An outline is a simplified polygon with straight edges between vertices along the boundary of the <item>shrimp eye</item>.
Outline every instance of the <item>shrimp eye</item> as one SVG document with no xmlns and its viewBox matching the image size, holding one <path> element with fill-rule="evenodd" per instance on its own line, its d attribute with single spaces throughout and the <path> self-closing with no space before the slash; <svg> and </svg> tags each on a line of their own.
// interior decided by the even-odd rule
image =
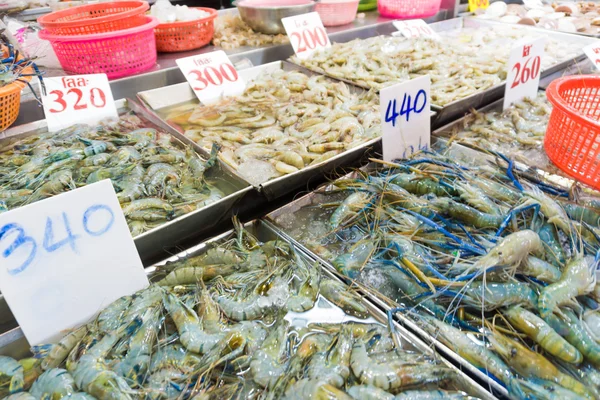
<svg viewBox="0 0 600 400">
<path fill-rule="evenodd" d="M 516 348 L 512 348 L 511 351 L 511 357 L 513 357 L 517 356 L 518 351 L 517 350 Z"/>
</svg>

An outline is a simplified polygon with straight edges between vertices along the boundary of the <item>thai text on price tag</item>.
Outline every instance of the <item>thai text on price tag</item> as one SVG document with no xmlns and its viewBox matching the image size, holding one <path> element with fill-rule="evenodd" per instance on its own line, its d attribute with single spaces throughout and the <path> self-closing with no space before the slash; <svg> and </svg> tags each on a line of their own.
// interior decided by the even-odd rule
<svg viewBox="0 0 600 400">
<path fill-rule="evenodd" d="M 380 90 L 380 107 L 382 119 L 383 145 L 383 159 L 389 161 L 405 158 L 420 150 L 430 149 L 430 76 L 423 76 L 387 87 Z"/>
<path fill-rule="evenodd" d="M 80 75 L 44 78 L 46 93 L 41 90 L 43 107 L 49 131 L 54 132 L 65 128 L 77 123 L 95 124 L 106 118 L 118 118 L 118 114 L 106 74 L 90 74 L 88 75 Z"/>
<path fill-rule="evenodd" d="M 506 85 L 503 105 L 503 109 L 507 108 L 512 104 L 521 100 L 526 97 L 533 98 L 537 95 L 541 71 L 541 61 L 544 54 L 544 48 L 545 38 L 541 37 L 533 40 L 522 41 L 515 45 L 511 50 L 509 58 Z"/>
<path fill-rule="evenodd" d="M 392 22 L 395 27 L 404 37 L 409 38 L 426 37 L 434 39 L 440 39 L 439 35 L 429 26 L 421 19 L 416 19 L 412 20 L 394 21 Z"/>
<path fill-rule="evenodd" d="M 600 70 L 600 43 L 597 44 L 595 43 L 582 48 L 587 56 L 595 67 Z"/>
<path fill-rule="evenodd" d="M 331 43 L 318 13 L 312 12 L 310 13 L 288 17 L 281 19 L 283 25 L 289 38 L 296 55 L 301 59 L 308 58 L 316 50 L 324 48 L 331 47 Z"/>
<path fill-rule="evenodd" d="M 204 104 L 211 104 L 226 96 L 235 96 L 243 93 L 245 89 L 245 83 L 223 50 L 175 60 L 177 64 L 191 86 L 199 100 Z"/>
<path fill-rule="evenodd" d="M 487 9 L 489 5 L 489 0 L 468 0 L 469 7 L 469 11 L 472 12 L 476 11 L 478 9 Z"/>
<path fill-rule="evenodd" d="M 148 281 L 110 179 L 96 183 L 0 214 L 0 289 L 30 344 L 34 345 L 58 340 L 64 331 L 86 323 L 111 302 L 122 296 L 131 294 L 148 286 Z"/>
</svg>

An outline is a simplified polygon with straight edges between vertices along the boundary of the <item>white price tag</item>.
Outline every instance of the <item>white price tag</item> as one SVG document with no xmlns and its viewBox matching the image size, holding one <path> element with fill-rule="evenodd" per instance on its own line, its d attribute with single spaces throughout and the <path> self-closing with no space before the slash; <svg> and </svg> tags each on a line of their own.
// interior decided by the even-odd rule
<svg viewBox="0 0 600 400">
<path fill-rule="evenodd" d="M 282 17 L 281 21 L 289 38 L 296 55 L 301 59 L 308 58 L 315 51 L 319 49 L 331 47 L 329 38 L 317 11 L 305 14 L 283 18 Z"/>
<path fill-rule="evenodd" d="M 0 214 L 0 289 L 30 344 L 34 345 L 58 340 L 64 331 L 86 323 L 111 302 L 122 296 L 131 294 L 148 286 L 148 281 L 122 211 L 110 180 L 105 180 Z"/>
<path fill-rule="evenodd" d="M 214 103 L 223 97 L 239 95 L 243 93 L 245 89 L 245 83 L 223 50 L 179 59 L 175 61 L 191 86 L 199 100 L 204 104 Z"/>
<path fill-rule="evenodd" d="M 421 19 L 415 19 L 411 20 L 393 21 L 394 26 L 404 37 L 409 38 L 425 37 L 438 40 L 440 37 L 434 30 Z"/>
<path fill-rule="evenodd" d="M 95 124 L 100 121 L 107 118 L 118 118 L 118 114 L 106 74 L 91 74 L 87 75 L 80 75 L 43 78 L 46 89 L 45 97 L 41 89 L 43 107 L 49 131 L 54 132 L 65 128 L 77 123 Z"/>
<path fill-rule="evenodd" d="M 510 107 L 510 105 L 521 100 L 526 97 L 532 98 L 536 97 L 539 87 L 539 82 L 541 74 L 541 61 L 544 54 L 545 37 L 532 40 L 521 41 L 511 49 L 509 60 L 503 105 L 503 109 Z"/>
<path fill-rule="evenodd" d="M 600 40 L 598 44 L 595 43 L 587 46 L 583 48 L 584 51 L 587 56 L 595 67 L 600 70 Z"/>
<path fill-rule="evenodd" d="M 420 150 L 426 150 L 430 148 L 430 76 L 423 76 L 411 80 L 380 89 L 380 107 L 382 119 L 383 147 L 383 159 L 389 161 L 405 158 Z"/>
</svg>

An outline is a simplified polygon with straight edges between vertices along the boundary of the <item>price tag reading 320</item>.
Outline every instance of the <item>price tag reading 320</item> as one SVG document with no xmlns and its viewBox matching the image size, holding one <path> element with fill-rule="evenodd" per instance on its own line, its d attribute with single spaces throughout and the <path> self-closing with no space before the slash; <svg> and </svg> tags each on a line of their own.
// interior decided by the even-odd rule
<svg viewBox="0 0 600 400">
<path fill-rule="evenodd" d="M 73 328 L 86 322 L 114 300 L 122 296 L 131 294 L 147 286 L 148 281 L 122 211 L 110 180 L 102 181 L 55 196 L 0 214 L 0 289 L 29 342 L 33 345 L 55 340 L 64 330 Z"/>
<path fill-rule="evenodd" d="M 314 12 L 305 14 L 283 18 L 282 17 L 281 21 L 286 31 L 296 55 L 301 59 L 307 58 L 315 51 L 319 49 L 331 47 L 331 43 L 318 13 Z"/>
<path fill-rule="evenodd" d="M 106 74 L 91 74 L 83 75 L 44 78 L 46 89 L 46 96 L 41 89 L 43 106 L 49 131 L 54 132 L 78 123 L 94 124 L 106 118 L 118 118 L 118 114 L 108 80 Z"/>
<path fill-rule="evenodd" d="M 245 89 L 245 83 L 223 50 L 209 53 L 175 60 L 177 64 L 189 83 L 199 100 L 204 104 L 208 104 L 213 103 L 226 96 L 232 96 L 242 94 Z"/>
<path fill-rule="evenodd" d="M 382 118 L 383 146 L 383 157 L 386 162 L 407 157 L 418 151 L 430 149 L 430 76 L 423 76 L 387 87 L 380 90 L 380 110 Z"/>
<path fill-rule="evenodd" d="M 394 26 L 404 37 L 409 38 L 425 37 L 433 39 L 440 39 L 439 35 L 429 26 L 421 19 L 416 19 L 412 20 L 393 21 Z"/>
<path fill-rule="evenodd" d="M 600 44 L 598 44 L 594 43 L 583 48 L 584 53 L 585 53 L 592 63 L 596 68 L 596 69 L 600 70 Z"/>
<path fill-rule="evenodd" d="M 544 49 L 545 39 L 543 37 L 518 43 L 511 50 L 509 59 L 505 92 L 503 105 L 503 109 L 507 108 L 512 104 L 521 100 L 526 97 L 533 98 L 537 95 L 541 73 L 541 61 L 544 54 Z"/>
</svg>

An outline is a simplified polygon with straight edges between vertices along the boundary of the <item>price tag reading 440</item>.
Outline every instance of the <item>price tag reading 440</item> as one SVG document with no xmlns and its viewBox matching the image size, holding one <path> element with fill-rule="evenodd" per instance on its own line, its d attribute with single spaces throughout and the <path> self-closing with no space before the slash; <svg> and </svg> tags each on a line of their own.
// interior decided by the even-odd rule
<svg viewBox="0 0 600 400">
<path fill-rule="evenodd" d="M 593 44 L 583 48 L 584 51 L 587 56 L 595 67 L 600 70 L 600 44 Z"/>
<path fill-rule="evenodd" d="M 96 183 L 0 214 L 0 289 L 30 344 L 34 345 L 57 340 L 62 332 L 87 322 L 106 306 L 119 297 L 131 294 L 147 286 L 148 281 L 122 211 L 110 180 Z"/>
<path fill-rule="evenodd" d="M 235 96 L 243 93 L 245 89 L 245 83 L 223 50 L 189 57 L 175 60 L 177 64 L 189 83 L 199 100 L 204 104 L 208 104 L 213 103 L 226 96 Z"/>
<path fill-rule="evenodd" d="M 541 61 L 544 54 L 544 47 L 545 39 L 543 37 L 518 43 L 511 50 L 509 58 L 506 85 L 503 105 L 503 109 L 507 108 L 512 104 L 521 100 L 526 97 L 534 98 L 537 94 L 539 87 L 539 83 L 541 72 Z"/>
<path fill-rule="evenodd" d="M 394 26 L 404 37 L 409 38 L 425 37 L 435 39 L 439 39 L 439 35 L 434 31 L 421 19 L 415 19 L 413 20 L 392 21 Z"/>
<path fill-rule="evenodd" d="M 41 91 L 43 107 L 49 131 L 54 132 L 70 126 L 76 123 L 94 124 L 106 118 L 118 118 L 118 114 L 108 80 L 106 74 L 92 74 L 88 75 L 81 75 L 44 78 L 46 94 Z"/>
<path fill-rule="evenodd" d="M 283 18 L 282 17 L 281 21 L 286 31 L 296 55 L 301 59 L 307 58 L 316 50 L 324 48 L 331 47 L 331 43 L 318 13 L 314 12 L 305 14 Z"/>
<path fill-rule="evenodd" d="M 389 161 L 405 158 L 420 150 L 427 150 L 430 146 L 430 76 L 423 76 L 387 87 L 380 90 L 380 108 L 382 119 L 383 145 L 383 159 Z"/>
</svg>

